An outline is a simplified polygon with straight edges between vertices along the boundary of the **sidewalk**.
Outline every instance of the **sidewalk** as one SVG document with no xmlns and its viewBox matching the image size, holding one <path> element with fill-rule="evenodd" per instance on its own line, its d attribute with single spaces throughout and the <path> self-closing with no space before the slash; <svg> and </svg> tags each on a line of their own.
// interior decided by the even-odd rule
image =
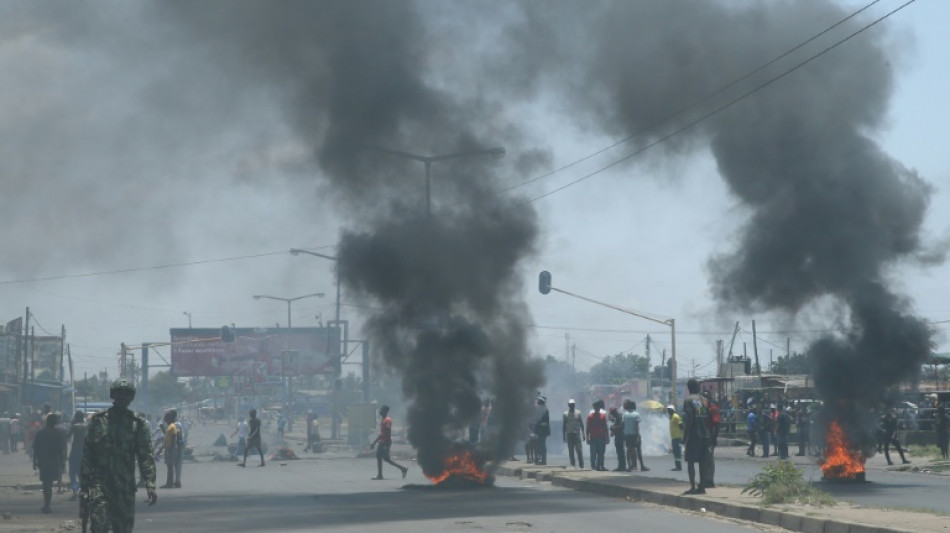
<svg viewBox="0 0 950 533">
<path fill-rule="evenodd" d="M 842 502 L 830 507 L 818 507 L 788 504 L 764 507 L 758 498 L 742 493 L 742 487 L 720 486 L 708 490 L 706 495 L 682 495 L 689 486 L 685 481 L 637 476 L 636 472 L 601 472 L 569 469 L 565 467 L 524 465 L 510 463 L 498 468 L 498 475 L 549 482 L 553 485 L 631 501 L 640 501 L 702 513 L 713 513 L 722 517 L 776 526 L 792 531 L 808 533 L 933 533 L 948 531 L 948 517 L 941 515 L 916 511 L 874 508 Z M 805 461 L 809 458 L 795 458 Z"/>
<path fill-rule="evenodd" d="M 23 452 L 22 447 L 19 452 L 0 456 L 0 532 L 9 533 L 24 533 L 81 530 L 81 524 L 78 517 L 78 502 L 69 500 L 72 492 L 57 493 L 55 483 L 50 515 L 41 513 L 43 498 L 38 476 L 32 469 L 32 465 L 29 455 Z M 64 486 L 68 486 L 68 473 L 63 476 Z"/>
</svg>

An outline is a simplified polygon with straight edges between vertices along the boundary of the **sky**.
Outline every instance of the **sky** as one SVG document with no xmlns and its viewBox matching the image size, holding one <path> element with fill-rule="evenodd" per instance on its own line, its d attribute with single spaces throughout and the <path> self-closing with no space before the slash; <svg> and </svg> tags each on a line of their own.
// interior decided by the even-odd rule
<svg viewBox="0 0 950 533">
<path fill-rule="evenodd" d="M 346 231 L 364 231 L 384 208 L 360 188 L 380 187 L 414 208 L 423 209 L 425 168 L 420 164 L 377 157 L 359 172 L 377 171 L 387 179 L 339 186 L 340 162 L 310 158 L 336 134 L 332 121 L 310 120 L 306 108 L 278 104 L 301 99 L 302 87 L 281 82 L 301 71 L 330 84 L 319 66 L 287 61 L 287 49 L 269 45 L 274 34 L 305 35 L 308 29 L 266 25 L 251 31 L 219 12 L 176 13 L 151 21 L 135 7 L 10 3 L 0 7 L 0 67 L 8 74 L 0 92 L 0 177 L 4 185 L 0 208 L 9 222 L 0 239 L 6 252 L 0 264 L 0 321 L 13 320 L 30 307 L 37 334 L 56 334 L 64 325 L 78 375 L 106 370 L 114 376 L 120 343 L 167 342 L 169 328 L 286 325 L 285 303 L 251 298 L 256 293 L 288 298 L 323 291 L 328 297 L 293 304 L 293 326 L 313 326 L 334 317 L 334 262 L 286 253 L 292 247 L 333 254 Z M 550 270 L 554 287 L 617 306 L 676 321 L 679 375 L 713 376 L 716 340 L 730 341 L 736 321 L 741 326 L 733 353 L 752 352 L 752 323 L 755 319 L 761 360 L 805 349 L 815 337 L 837 326 L 827 302 L 789 312 L 723 308 L 708 261 L 735 248 L 751 210 L 726 185 L 712 143 L 688 132 L 614 165 L 639 149 L 627 143 L 602 151 L 627 135 L 623 120 L 608 120 L 606 96 L 589 104 L 561 94 L 557 82 L 583 94 L 586 80 L 577 74 L 610 71 L 602 65 L 544 64 L 496 49 L 510 40 L 535 43 L 531 24 L 513 39 L 488 22 L 511 15 L 509 6 L 466 25 L 465 8 L 449 2 L 428 5 L 424 29 L 406 24 L 405 31 L 428 32 L 412 57 L 425 64 L 425 82 L 466 102 L 428 122 L 368 140 L 398 150 L 432 156 L 454 150 L 438 141 L 473 135 L 484 145 L 506 147 L 505 158 L 477 163 L 478 173 L 442 161 L 431 165 L 434 214 L 453 211 L 452 201 L 471 187 L 458 181 L 487 171 L 505 178 L 488 183 L 520 183 L 555 172 L 515 191 L 536 214 L 538 234 L 535 250 L 517 261 L 514 290 L 527 307 L 522 315 L 531 356 L 566 358 L 571 346 L 578 369 L 586 369 L 606 355 L 644 352 L 644 339 L 651 335 L 653 364 L 672 346 L 668 327 L 559 293 L 539 294 L 537 272 Z M 934 188 L 920 229 L 923 241 L 939 244 L 949 236 L 950 165 L 936 141 L 950 118 L 950 76 L 945 68 L 946 34 L 940 22 L 950 19 L 950 4 L 936 0 L 918 0 L 866 32 L 760 92 L 798 83 L 810 70 L 864 72 L 849 48 L 868 38 L 881 45 L 893 86 L 864 88 L 882 103 L 882 114 L 866 124 L 867 137 Z M 950 290 L 943 282 L 950 266 L 900 259 L 887 263 L 887 279 L 918 316 L 934 324 L 939 352 L 949 344 Z M 378 309 L 363 295 L 344 288 L 341 315 L 361 338 L 361 324 Z M 783 51 L 815 34 L 791 25 L 775 42 L 747 42 L 749 50 Z M 802 19 L 819 29 L 831 24 L 816 7 L 828 2 L 802 2 Z M 561 47 L 585 49 L 584 27 L 558 34 Z M 905 3 L 881 0 L 859 20 L 869 21 Z M 725 2 L 732 9 L 787 2 Z M 868 2 L 830 2 L 849 13 Z M 364 58 L 383 72 L 392 66 L 375 58 Z M 471 131 L 450 130 L 461 116 Z M 699 33 L 682 36 L 683 42 L 710 37 Z M 534 67 L 545 72 L 523 85 Z M 560 19 L 536 31 L 562 28 Z M 500 95 L 491 72 L 508 92 Z"/>
</svg>

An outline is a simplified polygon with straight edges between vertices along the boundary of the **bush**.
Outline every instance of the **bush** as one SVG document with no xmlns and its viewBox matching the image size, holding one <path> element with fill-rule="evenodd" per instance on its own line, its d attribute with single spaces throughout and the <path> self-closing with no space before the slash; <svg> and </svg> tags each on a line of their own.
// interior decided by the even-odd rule
<svg viewBox="0 0 950 533">
<path fill-rule="evenodd" d="M 764 465 L 762 472 L 753 477 L 742 491 L 743 494 L 748 493 L 762 498 L 764 504 L 798 503 L 821 506 L 835 504 L 834 500 L 831 495 L 805 482 L 802 471 L 790 461 L 778 461 Z"/>
</svg>

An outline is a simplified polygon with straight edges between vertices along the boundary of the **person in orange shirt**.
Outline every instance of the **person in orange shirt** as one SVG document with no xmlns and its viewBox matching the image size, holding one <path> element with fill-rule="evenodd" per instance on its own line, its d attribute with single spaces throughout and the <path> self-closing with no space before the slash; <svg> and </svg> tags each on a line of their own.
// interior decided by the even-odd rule
<svg viewBox="0 0 950 533">
<path fill-rule="evenodd" d="M 407 476 L 408 469 L 392 461 L 390 454 L 390 450 L 392 443 L 392 419 L 388 416 L 389 408 L 387 405 L 383 405 L 379 411 L 381 419 L 380 426 L 380 433 L 370 446 L 371 449 L 379 445 L 376 451 L 378 474 L 372 480 L 380 480 L 384 479 L 382 473 L 382 465 L 384 461 L 400 469 L 403 478 Z"/>
</svg>

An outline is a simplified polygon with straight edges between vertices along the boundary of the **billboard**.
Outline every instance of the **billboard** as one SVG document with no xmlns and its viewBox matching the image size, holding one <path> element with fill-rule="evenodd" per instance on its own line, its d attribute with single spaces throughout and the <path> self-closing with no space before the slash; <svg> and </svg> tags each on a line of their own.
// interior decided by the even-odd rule
<svg viewBox="0 0 950 533">
<path fill-rule="evenodd" d="M 209 376 L 234 376 L 248 382 L 265 383 L 283 376 L 290 376 L 324 374 L 331 375 L 335 372 L 335 363 L 340 355 L 339 328 L 314 327 L 310 328 L 231 328 L 235 338 L 233 342 L 222 342 L 220 328 L 175 328 L 170 330 L 171 344 L 171 375 L 178 377 Z"/>
<path fill-rule="evenodd" d="M 21 332 L 23 328 L 22 324 L 23 320 L 21 317 L 7 323 L 4 329 L 4 334 L 0 335 L 0 382 L 5 382 L 9 383 L 16 382 L 21 370 L 20 360 L 21 346 L 22 341 Z"/>
<path fill-rule="evenodd" d="M 36 380 L 59 383 L 63 378 L 63 338 L 56 336 L 30 337 L 30 356 L 32 363 L 31 378 Z"/>
</svg>

